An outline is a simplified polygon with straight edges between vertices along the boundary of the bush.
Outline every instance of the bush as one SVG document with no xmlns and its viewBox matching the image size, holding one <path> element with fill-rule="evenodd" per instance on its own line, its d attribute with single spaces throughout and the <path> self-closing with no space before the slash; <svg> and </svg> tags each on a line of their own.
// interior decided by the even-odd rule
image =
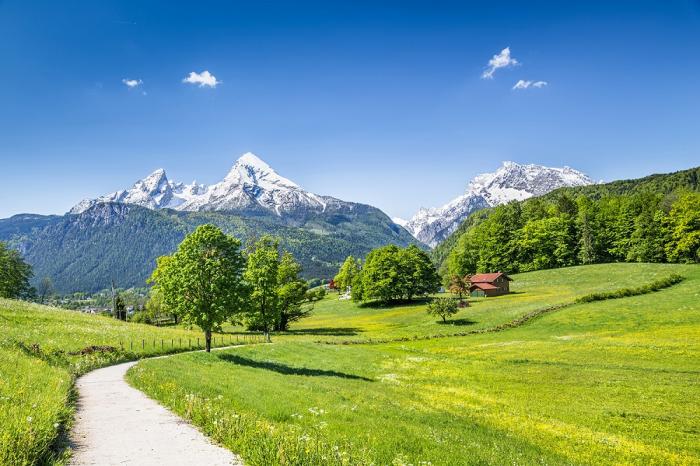
<svg viewBox="0 0 700 466">
<path fill-rule="evenodd" d="M 660 279 L 643 286 L 635 288 L 625 288 L 608 292 L 594 293 L 582 296 L 575 301 L 578 303 L 585 303 L 604 300 L 641 295 L 657 291 L 674 285 L 680 282 L 685 278 L 677 274 L 673 274 L 663 279 Z"/>
</svg>

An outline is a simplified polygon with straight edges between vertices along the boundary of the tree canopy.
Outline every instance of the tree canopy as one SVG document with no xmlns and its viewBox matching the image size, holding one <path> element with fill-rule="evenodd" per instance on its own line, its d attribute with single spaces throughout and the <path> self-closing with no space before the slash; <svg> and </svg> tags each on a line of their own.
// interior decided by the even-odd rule
<svg viewBox="0 0 700 466">
<path fill-rule="evenodd" d="M 367 256 L 363 266 L 353 281 L 352 292 L 353 300 L 360 301 L 375 300 L 385 303 L 412 299 L 437 291 L 441 283 L 435 267 L 426 253 L 413 244 L 405 248 L 400 248 L 394 245 L 390 245 L 372 250 Z"/>
<path fill-rule="evenodd" d="M 629 194 L 604 196 L 597 198 L 580 195 L 575 198 L 565 191 L 558 195 L 507 204 L 480 213 L 459 236 L 445 263 L 447 276 L 500 270 L 512 273 L 582 264 L 610 262 L 700 262 L 700 193 L 685 191 L 662 194 L 645 191 Z"/>
<path fill-rule="evenodd" d="M 280 262 L 279 241 L 269 236 L 264 236 L 254 243 L 248 252 L 247 263 L 244 278 L 251 288 L 250 300 L 246 307 L 246 311 L 250 327 L 260 329 L 265 333 L 266 339 L 270 341 L 270 332 L 277 321 L 280 307 L 279 286 L 279 268 Z"/>
<path fill-rule="evenodd" d="M 335 287 L 340 291 L 345 292 L 347 288 L 352 286 L 356 276 L 359 274 L 361 267 L 361 262 L 352 256 L 348 256 L 333 279 Z"/>
<path fill-rule="evenodd" d="M 10 248 L 4 242 L 0 242 L 0 297 L 13 299 L 27 297 L 33 291 L 29 281 L 32 276 L 32 267 L 24 261 L 22 257 L 18 251 Z"/>
<path fill-rule="evenodd" d="M 240 241 L 233 237 L 225 234 L 215 226 L 209 224 L 200 226 L 183 240 L 174 255 L 158 257 L 156 268 L 149 280 L 154 283 L 162 297 L 162 302 L 170 312 L 180 315 L 184 320 L 200 327 L 205 332 L 206 350 L 210 352 L 212 331 L 219 329 L 221 324 L 243 309 L 248 293 L 248 289 L 243 279 L 245 260 L 240 250 Z"/>
</svg>

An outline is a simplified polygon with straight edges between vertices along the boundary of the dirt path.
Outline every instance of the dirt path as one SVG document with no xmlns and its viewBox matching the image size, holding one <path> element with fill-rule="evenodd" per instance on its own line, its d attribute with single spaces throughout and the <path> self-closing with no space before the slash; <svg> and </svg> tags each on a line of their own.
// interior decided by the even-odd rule
<svg viewBox="0 0 700 466">
<path fill-rule="evenodd" d="M 226 449 L 215 445 L 194 427 L 128 384 L 124 378 L 126 371 L 138 362 L 129 362 L 91 371 L 77 380 L 76 386 L 79 396 L 75 421 L 70 437 L 70 445 L 73 451 L 71 465 L 204 465 L 211 466 L 244 464 L 239 457 Z"/>
</svg>

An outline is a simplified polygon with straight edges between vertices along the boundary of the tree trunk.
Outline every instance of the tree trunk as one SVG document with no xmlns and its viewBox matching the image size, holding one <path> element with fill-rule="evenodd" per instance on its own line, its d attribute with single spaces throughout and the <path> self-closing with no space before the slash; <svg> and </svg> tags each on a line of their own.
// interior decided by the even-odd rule
<svg viewBox="0 0 700 466">
<path fill-rule="evenodd" d="M 446 323 L 446 317 L 444 314 L 442 317 L 444 323 Z"/>
<path fill-rule="evenodd" d="M 205 336 L 206 352 L 210 352 L 211 350 L 211 341 L 212 335 L 211 330 L 205 330 Z"/>
</svg>

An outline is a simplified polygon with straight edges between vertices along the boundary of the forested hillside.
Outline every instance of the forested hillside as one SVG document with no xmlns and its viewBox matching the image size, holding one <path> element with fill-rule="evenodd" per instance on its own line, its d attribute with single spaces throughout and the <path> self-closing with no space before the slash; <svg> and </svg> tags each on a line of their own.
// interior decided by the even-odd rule
<svg viewBox="0 0 700 466">
<path fill-rule="evenodd" d="M 243 240 L 244 244 L 264 234 L 270 234 L 280 237 L 283 249 L 290 251 L 302 264 L 304 277 L 331 277 L 347 255 L 363 256 L 373 248 L 392 243 L 404 246 L 414 241 L 406 231 L 396 225 L 378 209 L 360 204 L 353 204 L 345 210 L 331 213 L 283 220 L 271 215 L 236 214 L 221 212 L 180 212 L 166 209 L 157 211 L 133 205 L 119 204 L 99 204 L 81 214 L 49 217 L 20 215 L 0 221 L 0 238 L 19 250 L 33 267 L 35 280 L 51 276 L 58 292 L 95 291 L 108 287 L 113 278 L 118 287 L 144 286 L 146 279 L 153 270 L 157 256 L 171 253 L 187 234 L 201 224 L 210 223 Z"/>
<path fill-rule="evenodd" d="M 510 273 L 581 264 L 628 261 L 649 262 L 700 262 L 700 167 L 666 175 L 654 175 L 637 180 L 626 180 L 590 186 L 560 189 L 544 196 L 480 211 L 469 217 L 452 236 L 433 251 L 433 258 L 441 267 L 442 274 L 463 274 L 483 271 L 502 270 Z"/>
</svg>

